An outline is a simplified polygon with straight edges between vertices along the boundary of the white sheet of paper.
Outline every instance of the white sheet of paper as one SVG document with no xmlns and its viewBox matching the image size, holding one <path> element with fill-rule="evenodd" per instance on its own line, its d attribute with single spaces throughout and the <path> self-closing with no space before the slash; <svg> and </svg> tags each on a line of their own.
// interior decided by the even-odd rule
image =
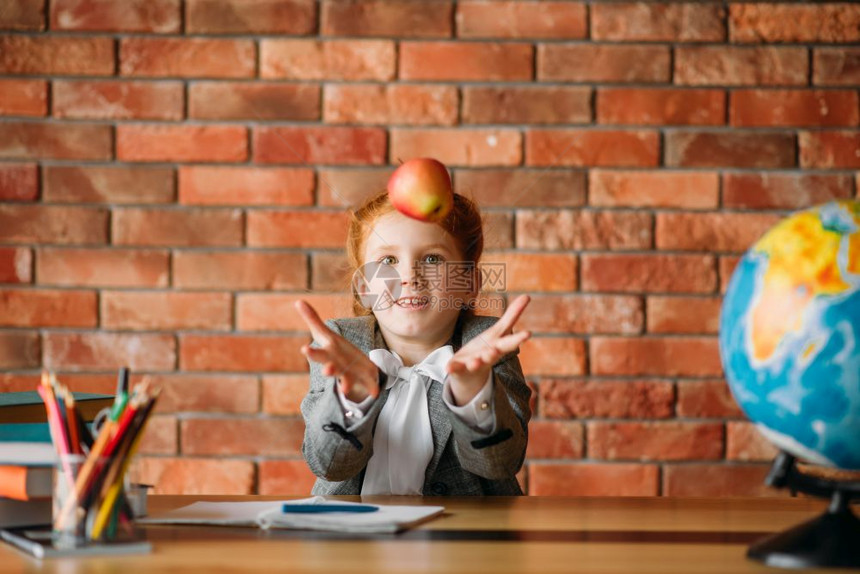
<svg viewBox="0 0 860 574">
<path fill-rule="evenodd" d="M 299 514 L 282 513 L 283 504 L 357 504 L 346 502 L 334 501 L 328 502 L 322 497 L 311 498 L 283 501 L 239 502 L 197 502 L 160 515 L 139 519 L 140 523 L 155 524 L 177 524 L 259 526 L 265 529 L 274 528 L 303 529 L 363 533 L 393 533 L 413 526 L 437 516 L 445 510 L 443 506 L 413 506 L 379 505 L 379 511 L 367 513 L 333 512 L 327 513 Z"/>
</svg>

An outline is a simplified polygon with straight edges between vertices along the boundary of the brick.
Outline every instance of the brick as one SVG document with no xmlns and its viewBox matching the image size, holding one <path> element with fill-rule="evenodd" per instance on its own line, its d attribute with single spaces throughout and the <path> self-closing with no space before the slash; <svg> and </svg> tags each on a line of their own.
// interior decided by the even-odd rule
<svg viewBox="0 0 860 574">
<path fill-rule="evenodd" d="M 772 5 L 736 4 L 729 7 L 729 23 L 730 41 L 735 42 L 764 43 L 790 42 L 795 43 L 844 43 L 860 41 L 860 13 L 849 3 L 835 3 L 822 5 L 776 4 Z"/>
<path fill-rule="evenodd" d="M 169 268 L 169 252 L 160 251 L 121 249 L 101 250 L 97 249 L 45 248 L 37 250 L 36 275 L 38 284 L 47 285 L 101 287 L 164 287 L 168 286 Z"/>
<path fill-rule="evenodd" d="M 307 343 L 307 337 L 293 336 L 266 336 L 198 335 L 185 334 L 180 336 L 180 363 L 182 370 L 191 371 L 268 372 L 305 371 L 309 368 L 307 360 L 299 351 L 300 347 Z"/>
<path fill-rule="evenodd" d="M 248 159 L 247 128 L 240 126 L 210 125 L 206 126 L 194 125 L 171 126 L 167 125 L 119 125 L 117 129 L 117 158 L 126 161 L 163 162 L 240 162 Z"/>
<path fill-rule="evenodd" d="M 106 37 L 79 37 L 4 35 L 0 37 L 0 74 L 102 76 L 113 75 L 115 70 L 114 39 Z"/>
<path fill-rule="evenodd" d="M 265 127 L 254 127 L 253 138 L 254 159 L 256 163 L 345 164 L 381 164 L 385 163 L 386 130 L 379 128 L 334 127 Z"/>
<path fill-rule="evenodd" d="M 89 244 L 105 244 L 108 240 L 107 232 L 108 218 L 108 210 L 83 207 L 50 206 L 39 204 L 0 204 L 0 241 L 7 243 Z"/>
<path fill-rule="evenodd" d="M 726 459 L 742 461 L 772 461 L 779 451 L 757 430 L 756 424 L 745 421 L 728 421 L 726 425 Z"/>
<path fill-rule="evenodd" d="M 614 496 L 656 496 L 659 491 L 659 469 L 656 465 L 634 464 L 587 464 L 529 464 L 529 496 L 595 496 L 599 497 Z"/>
<path fill-rule="evenodd" d="M 513 236 L 513 214 L 504 212 L 489 212 L 484 217 L 484 248 L 487 250 L 496 250 L 513 249 L 514 245 Z"/>
<path fill-rule="evenodd" d="M 254 1 L 240 0 L 187 0 L 186 5 L 186 32 L 197 34 L 273 34 L 306 35 L 316 31 L 316 15 L 315 0 L 258 0 Z"/>
<path fill-rule="evenodd" d="M 386 188 L 389 179 L 394 170 L 394 166 L 377 168 L 343 169 L 339 168 L 318 170 L 316 192 L 317 204 L 321 206 L 340 207 L 357 207 L 365 200 Z"/>
<path fill-rule="evenodd" d="M 41 349 L 39 334 L 35 332 L 0 332 L 0 368 L 6 369 L 27 368 L 33 368 L 41 366 L 40 348 Z"/>
<path fill-rule="evenodd" d="M 155 485 L 152 494 L 242 495 L 252 494 L 254 482 L 254 463 L 246 460 L 214 459 L 184 457 L 150 457 L 140 456 L 132 463 L 129 473 L 131 480 L 135 482 Z"/>
<path fill-rule="evenodd" d="M 724 8 L 716 4 L 632 3 L 594 4 L 591 13 L 591 38 L 595 40 L 622 41 L 708 42 L 723 42 L 726 36 L 726 27 L 724 21 Z"/>
<path fill-rule="evenodd" d="M 0 158 L 21 159 L 30 159 L 106 160 L 112 158 L 112 135 L 110 126 L 104 125 L 37 123 L 11 121 L 0 123 Z"/>
<path fill-rule="evenodd" d="M 312 305 L 322 317 L 339 317 L 351 315 L 352 299 L 347 293 L 334 295 L 305 293 L 295 294 L 248 293 L 237 295 L 236 310 L 237 329 L 241 331 L 306 331 L 307 327 L 293 305 L 301 298 Z"/>
<path fill-rule="evenodd" d="M 393 128 L 391 132 L 391 142 L 389 156 L 389 163 L 395 163 L 416 157 L 433 157 L 449 166 L 489 166 L 520 165 L 522 157 L 522 136 L 518 131 L 509 129 L 459 129 L 455 130 L 437 129 L 401 129 Z"/>
<path fill-rule="evenodd" d="M 731 93 L 730 122 L 732 126 L 745 127 L 817 126 L 823 127 L 856 126 L 860 120 L 860 100 L 856 91 L 840 90 L 738 90 Z"/>
<path fill-rule="evenodd" d="M 30 202 L 38 199 L 39 191 L 39 183 L 38 166 L 35 164 L 15 164 L 5 163 L 0 165 L 0 201 L 21 201 Z"/>
<path fill-rule="evenodd" d="M 312 121 L 320 119 L 320 87 L 307 84 L 255 84 L 240 82 L 198 82 L 189 85 L 189 117 L 198 119 L 221 120 L 243 119 L 263 121 L 270 120 Z"/>
<path fill-rule="evenodd" d="M 316 478 L 302 458 L 301 460 L 264 460 L 259 463 L 259 494 L 264 495 L 299 496 L 309 496 Z"/>
<path fill-rule="evenodd" d="M 53 0 L 50 4 L 50 22 L 53 30 L 163 33 L 181 33 L 180 0 L 126 0 L 120 4 L 110 0 Z"/>
<path fill-rule="evenodd" d="M 725 294 L 727 289 L 729 280 L 733 272 L 740 260 L 740 256 L 721 256 L 718 263 L 720 280 L 720 293 Z"/>
<path fill-rule="evenodd" d="M 590 342 L 590 357 L 591 372 L 596 375 L 626 375 L 639 376 L 644 375 L 667 376 L 713 376 L 722 374 L 718 341 L 715 337 L 688 337 L 666 338 L 642 337 L 593 337 Z"/>
<path fill-rule="evenodd" d="M 837 131 L 835 132 L 800 132 L 799 136 L 800 164 L 803 168 L 836 169 L 842 168 L 849 169 L 860 169 L 860 131 Z"/>
<path fill-rule="evenodd" d="M 787 209 L 791 210 L 805 208 L 833 200 L 852 198 L 852 186 L 851 177 L 847 175 L 800 174 L 790 173 L 724 173 L 723 178 L 723 205 L 730 208 L 753 209 Z"/>
<path fill-rule="evenodd" d="M 334 248 L 343 247 L 346 243 L 346 235 L 348 224 L 348 214 L 341 212 L 277 211 L 252 211 L 247 214 L 247 242 L 249 246 L 262 247 L 293 247 Z"/>
<path fill-rule="evenodd" d="M 0 291 L 0 326 L 7 327 L 96 327 L 98 322 L 98 306 L 96 293 L 89 291 L 4 289 Z"/>
<path fill-rule="evenodd" d="M 724 443 L 724 430 L 721 423 L 660 421 L 662 422 L 589 422 L 587 426 L 589 456 L 596 459 L 653 461 L 658 460 L 672 461 L 681 460 L 713 460 L 722 458 Z"/>
<path fill-rule="evenodd" d="M 106 394 L 114 393 L 116 388 L 116 374 L 107 375 L 101 374 L 79 374 L 63 372 L 57 374 L 59 380 L 71 390 L 77 392 L 84 392 Z M 15 374 L 5 373 L 0 376 L 0 392 L 12 392 L 31 391 L 38 386 L 40 379 L 40 374 Z"/>
<path fill-rule="evenodd" d="M 585 438 L 582 423 L 561 421 L 548 421 L 532 419 L 529 424 L 529 440 L 526 455 L 529 460 L 538 459 L 579 459 L 583 457 L 585 444 Z"/>
<path fill-rule="evenodd" d="M 641 332 L 644 322 L 643 307 L 640 298 L 631 296 L 595 295 L 533 295 L 528 310 L 519 320 L 517 327 L 541 333 L 610 333 L 637 334 Z"/>
<path fill-rule="evenodd" d="M 671 417 L 674 413 L 674 392 L 672 383 L 658 380 L 595 380 L 575 381 L 560 379 L 541 380 L 539 392 L 540 416 L 559 419 L 588 418 L 639 418 L 658 419 Z"/>
<path fill-rule="evenodd" d="M 719 175 L 715 172 L 674 172 L 665 170 L 655 171 L 606 170 L 598 169 L 589 171 L 589 204 L 600 207 L 671 208 L 691 210 L 712 209 L 717 207 L 719 202 Z"/>
<path fill-rule="evenodd" d="M 597 91 L 597 122 L 603 124 L 656 125 L 721 125 L 725 123 L 726 97 L 723 90 L 687 89 L 602 88 Z"/>
<path fill-rule="evenodd" d="M 132 370 L 157 370 L 168 371 L 173 370 L 176 362 L 176 344 L 173 335 L 112 333 L 100 332 L 78 333 L 62 333 L 56 332 L 44 334 L 44 363 L 47 368 L 81 371 L 116 369 L 125 366 Z"/>
<path fill-rule="evenodd" d="M 339 84 L 329 84 L 324 89 L 323 116 L 327 123 L 416 125 L 455 125 L 458 120 L 459 96 L 455 87 L 410 84 L 402 85 L 383 85 L 363 84 L 359 85 Z"/>
<path fill-rule="evenodd" d="M 515 252 L 485 253 L 479 265 L 483 274 L 484 289 L 495 289 L 500 291 L 527 292 L 564 292 L 577 290 L 577 278 L 578 262 L 576 256 L 571 254 L 521 253 Z M 494 276 L 501 268 L 502 279 Z"/>
<path fill-rule="evenodd" d="M 230 330 L 232 321 L 232 299 L 230 293 L 132 292 L 101 292 L 101 317 L 102 327 L 109 329 L 136 330 L 181 330 L 190 329 L 213 330 Z"/>
<path fill-rule="evenodd" d="M 312 169 L 298 168 L 272 168 L 209 166 L 182 166 L 179 170 L 179 203 L 185 205 L 218 205 L 244 207 L 261 205 L 296 206 L 308 206 L 313 204 L 314 184 L 314 173 Z"/>
<path fill-rule="evenodd" d="M 722 299 L 718 297 L 681 297 L 649 296 L 646 301 L 647 333 L 695 334 L 715 334 L 719 333 L 720 317 L 720 311 Z"/>
<path fill-rule="evenodd" d="M 139 37 L 128 37 L 120 39 L 119 62 L 120 75 L 127 76 L 195 78 L 246 78 L 255 76 L 256 47 L 253 41 L 241 39 L 165 38 Z"/>
<path fill-rule="evenodd" d="M 340 291 L 349 291 L 351 283 L 352 271 L 349 266 L 345 255 L 343 251 L 335 253 L 317 252 L 311 255 L 311 290 Z"/>
<path fill-rule="evenodd" d="M 407 42 L 400 42 L 399 61 L 399 78 L 407 80 L 515 81 L 531 80 L 533 76 L 533 47 L 528 44 L 519 43 L 445 42 Z"/>
<path fill-rule="evenodd" d="M 677 411 L 678 417 L 691 418 L 737 418 L 742 416 L 741 410 L 733 399 L 728 386 L 724 380 L 704 380 L 700 381 L 682 381 L 678 383 Z"/>
<path fill-rule="evenodd" d="M 537 52 L 537 79 L 543 81 L 650 83 L 664 83 L 671 81 L 671 56 L 669 47 L 641 45 L 548 44 L 539 44 Z"/>
<path fill-rule="evenodd" d="M 0 29 L 7 30 L 33 30 L 40 31 L 45 29 L 45 0 L 10 0 L 4 3 L 3 9 L 0 13 Z"/>
<path fill-rule="evenodd" d="M 184 454 L 197 455 L 248 455 L 289 456 L 301 455 L 301 446 L 304 430 L 304 425 L 301 419 L 268 418 L 264 419 L 246 419 L 196 418 L 182 420 L 181 425 L 181 439 Z"/>
<path fill-rule="evenodd" d="M 594 131 L 583 129 L 532 129 L 527 132 L 525 146 L 526 164 L 531 166 L 626 167 L 656 167 L 660 160 L 660 146 L 658 133 L 651 131 L 631 131 L 609 130 Z"/>
<path fill-rule="evenodd" d="M 0 283 L 32 283 L 32 263 L 33 257 L 30 249 L 22 248 L 0 247 Z"/>
<path fill-rule="evenodd" d="M 757 242 L 759 238 L 782 218 L 779 214 L 746 213 L 659 213 L 656 217 L 656 245 L 658 249 L 742 253 Z"/>
<path fill-rule="evenodd" d="M 520 352 L 519 357 L 523 371 L 528 375 L 546 375 L 550 376 L 581 375 L 586 372 L 586 349 L 584 340 L 576 338 L 564 337 L 551 338 L 533 337 L 520 346 Z"/>
<path fill-rule="evenodd" d="M 189 246 L 240 246 L 243 242 L 243 219 L 241 211 L 237 209 L 215 210 L 192 209 L 184 210 L 149 208 L 122 208 L 113 210 L 112 221 L 112 243 L 116 245 L 160 246 L 170 247 Z"/>
<path fill-rule="evenodd" d="M 725 46 L 678 46 L 675 51 L 673 82 L 679 85 L 702 85 L 731 86 L 750 85 L 757 86 L 806 85 L 808 80 L 808 67 L 809 57 L 806 47 L 747 47 Z"/>
<path fill-rule="evenodd" d="M 641 292 L 656 293 L 664 292 L 675 293 L 713 293 L 717 279 L 714 257 L 707 255 L 684 255 L 586 254 L 581 257 L 580 272 L 581 290 L 586 291 Z"/>
<path fill-rule="evenodd" d="M 178 436 L 177 421 L 176 417 L 160 415 L 154 415 L 149 420 L 143 432 L 142 438 L 137 453 L 144 455 L 148 454 L 163 455 L 173 455 L 177 454 L 178 448 Z"/>
<path fill-rule="evenodd" d="M 651 232 L 652 222 L 651 215 L 643 212 L 637 212 L 577 210 L 553 211 L 539 210 L 518 210 L 516 222 L 517 248 L 549 250 L 588 249 L 609 249 L 613 250 L 648 249 L 652 244 Z"/>
<path fill-rule="evenodd" d="M 535 4 L 526 4 L 514 1 L 501 1 L 472 0 L 457 2 L 456 22 L 457 36 L 463 38 L 554 38 L 568 40 L 587 37 L 587 18 L 585 4 L 581 3 L 557 2 L 548 1 Z"/>
<path fill-rule="evenodd" d="M 262 378 L 262 411 L 269 414 L 278 415 L 299 415 L 301 402 L 308 392 L 309 386 L 309 378 L 307 374 L 291 374 L 287 375 L 267 375 Z"/>
<path fill-rule="evenodd" d="M 781 168 L 796 166 L 795 136 L 789 133 L 773 132 L 703 132 L 668 132 L 665 137 L 665 165 L 673 167 L 728 167 L 751 168 Z"/>
<path fill-rule="evenodd" d="M 122 166 L 64 166 L 51 165 L 43 167 L 43 200 L 54 203 L 157 204 L 173 202 L 175 194 L 174 185 L 174 170 L 169 168 Z"/>
<path fill-rule="evenodd" d="M 184 86 L 179 82 L 107 81 L 84 81 L 58 80 L 53 83 L 52 94 L 53 116 L 61 118 L 86 119 L 134 119 L 179 120 L 184 117 Z"/>
<path fill-rule="evenodd" d="M 663 491 L 664 496 L 681 497 L 741 497 L 780 496 L 779 491 L 766 486 L 764 481 L 769 469 L 769 465 L 756 465 L 682 464 L 677 465 L 668 465 L 664 468 Z"/>
<path fill-rule="evenodd" d="M 586 197 L 586 176 L 584 172 L 565 169 L 559 170 L 515 168 L 517 169 L 454 169 L 454 186 L 458 193 L 466 195 L 476 201 L 483 207 L 496 206 L 575 207 L 584 205 Z"/>
<path fill-rule="evenodd" d="M 276 253 L 256 252 L 214 251 L 212 252 L 176 252 L 173 259 L 173 283 L 175 287 L 193 289 L 256 290 L 279 290 L 302 289 L 307 288 L 307 269 L 305 256 L 297 253 Z"/>
<path fill-rule="evenodd" d="M 0 115 L 7 116 L 47 116 L 47 82 L 43 80 L 17 79 L 0 79 Z"/>
<path fill-rule="evenodd" d="M 151 385 L 162 389 L 156 408 L 159 413 L 197 412 L 210 413 L 236 413 L 247 414 L 257 412 L 260 399 L 258 377 L 253 375 L 187 374 L 174 374 L 158 375 L 148 374 L 144 377 L 149 380 Z"/>
<path fill-rule="evenodd" d="M 387 40 L 336 40 L 278 39 L 264 39 L 260 41 L 260 77 L 266 79 L 317 80 L 369 80 L 386 81 L 394 79 L 396 68 L 395 42 Z"/>
<path fill-rule="evenodd" d="M 860 84 L 860 48 L 841 47 L 837 48 L 813 48 L 812 79 L 813 85 L 826 85 L 851 87 Z"/>
<path fill-rule="evenodd" d="M 371 0 L 359 3 L 335 1 L 321 2 L 321 34 L 325 36 L 383 36 L 435 38 L 440 37 L 444 38 L 452 35 L 451 23 L 452 7 L 451 2 L 427 2 L 412 0 Z"/>
<path fill-rule="evenodd" d="M 591 122 L 591 89 L 586 87 L 500 87 L 468 86 L 463 88 L 463 97 L 462 122 L 466 124 L 585 124 Z"/>
</svg>

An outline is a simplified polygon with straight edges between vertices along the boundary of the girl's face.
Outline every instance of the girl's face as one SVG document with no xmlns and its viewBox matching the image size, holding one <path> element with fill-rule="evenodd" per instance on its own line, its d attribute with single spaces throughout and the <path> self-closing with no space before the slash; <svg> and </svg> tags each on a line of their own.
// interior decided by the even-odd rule
<svg viewBox="0 0 860 574">
<path fill-rule="evenodd" d="M 474 264 L 466 263 L 453 237 L 439 225 L 417 221 L 395 211 L 379 217 L 368 233 L 364 248 L 364 259 L 368 291 L 377 299 L 372 309 L 382 329 L 403 337 L 435 339 L 452 328 L 457 319 L 462 302 L 471 300 L 477 293 L 479 286 L 474 284 L 477 274 Z M 413 298 L 418 298 L 418 304 L 414 304 Z"/>
</svg>

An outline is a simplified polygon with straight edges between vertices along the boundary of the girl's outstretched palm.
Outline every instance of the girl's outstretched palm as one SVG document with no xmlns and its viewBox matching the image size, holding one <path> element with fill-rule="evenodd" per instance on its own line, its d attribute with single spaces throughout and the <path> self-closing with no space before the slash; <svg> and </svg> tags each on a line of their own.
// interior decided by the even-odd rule
<svg viewBox="0 0 860 574">
<path fill-rule="evenodd" d="M 341 393 L 348 399 L 354 402 L 360 402 L 369 396 L 377 397 L 379 393 L 379 371 L 377 366 L 359 349 L 346 339 L 328 328 L 311 305 L 302 299 L 295 303 L 296 309 L 309 328 L 313 338 L 320 348 L 313 348 L 308 345 L 301 346 L 301 352 L 311 360 L 320 363 L 323 375 L 337 377 Z"/>
<path fill-rule="evenodd" d="M 451 383 L 451 390 L 457 405 L 464 405 L 474 397 L 485 383 L 495 362 L 504 355 L 516 349 L 532 335 L 529 331 L 520 331 L 513 334 L 513 327 L 530 301 L 529 295 L 520 295 L 508 307 L 500 319 L 491 327 L 478 335 L 458 350 L 449 361 L 447 369 Z"/>
</svg>

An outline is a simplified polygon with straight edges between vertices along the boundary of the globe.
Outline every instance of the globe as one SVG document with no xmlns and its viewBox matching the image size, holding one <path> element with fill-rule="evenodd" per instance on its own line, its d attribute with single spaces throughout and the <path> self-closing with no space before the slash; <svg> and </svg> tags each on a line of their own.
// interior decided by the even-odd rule
<svg viewBox="0 0 860 574">
<path fill-rule="evenodd" d="M 733 274 L 722 304 L 720 323 L 720 354 L 731 393 L 745 414 L 774 446 L 811 463 L 851 470 L 860 469 L 860 295 L 860 201 L 835 201 L 790 215 L 774 226 L 743 256 Z"/>
</svg>

